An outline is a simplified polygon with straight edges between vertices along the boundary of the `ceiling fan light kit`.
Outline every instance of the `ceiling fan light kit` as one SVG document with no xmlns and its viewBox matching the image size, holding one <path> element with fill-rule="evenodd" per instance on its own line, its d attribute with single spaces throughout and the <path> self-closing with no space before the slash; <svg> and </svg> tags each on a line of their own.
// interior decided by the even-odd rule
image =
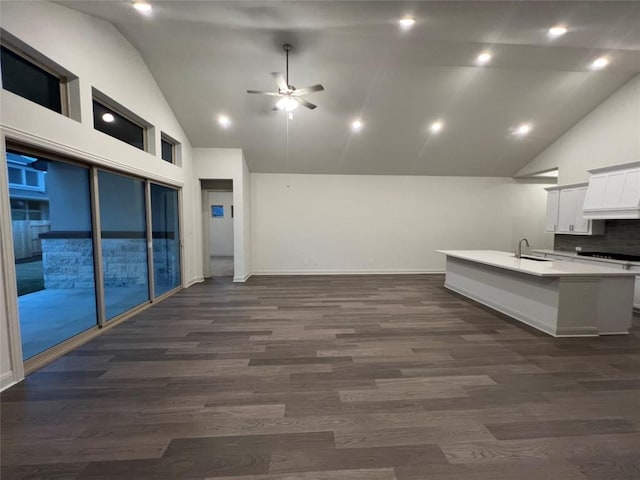
<svg viewBox="0 0 640 480">
<path fill-rule="evenodd" d="M 276 72 L 271 73 L 271 74 L 278 88 L 278 92 L 269 92 L 254 90 L 247 90 L 247 93 L 253 94 L 257 94 L 280 97 L 273 110 L 280 110 L 290 113 L 289 118 L 291 118 L 291 113 L 300 105 L 312 110 L 318 106 L 309 102 L 301 97 L 314 92 L 323 91 L 324 87 L 320 84 L 317 84 L 301 88 L 297 88 L 289 83 L 289 52 L 293 46 L 289 44 L 282 45 L 286 55 L 286 76 Z"/>
</svg>

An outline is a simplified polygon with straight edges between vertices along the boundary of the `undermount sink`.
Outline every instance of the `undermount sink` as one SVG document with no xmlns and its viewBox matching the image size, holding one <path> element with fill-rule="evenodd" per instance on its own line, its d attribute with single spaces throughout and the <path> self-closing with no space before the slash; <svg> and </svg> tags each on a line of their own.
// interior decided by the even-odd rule
<svg viewBox="0 0 640 480">
<path fill-rule="evenodd" d="M 523 255 L 519 258 L 522 259 L 537 261 L 544 262 L 551 261 L 551 259 L 548 259 L 540 257 L 531 256 L 525 255 Z M 517 258 L 515 254 L 513 256 Z"/>
</svg>

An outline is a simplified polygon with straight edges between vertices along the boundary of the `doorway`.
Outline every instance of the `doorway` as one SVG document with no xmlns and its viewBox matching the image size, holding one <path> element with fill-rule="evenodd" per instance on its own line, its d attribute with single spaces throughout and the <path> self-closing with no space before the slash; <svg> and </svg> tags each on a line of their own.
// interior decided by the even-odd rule
<svg viewBox="0 0 640 480">
<path fill-rule="evenodd" d="M 205 243 L 204 251 L 209 253 L 204 257 L 207 264 L 204 270 L 212 277 L 234 277 L 234 223 L 233 184 L 232 180 L 202 180 L 203 197 L 205 208 L 203 221 L 205 234 L 203 239 Z"/>
</svg>

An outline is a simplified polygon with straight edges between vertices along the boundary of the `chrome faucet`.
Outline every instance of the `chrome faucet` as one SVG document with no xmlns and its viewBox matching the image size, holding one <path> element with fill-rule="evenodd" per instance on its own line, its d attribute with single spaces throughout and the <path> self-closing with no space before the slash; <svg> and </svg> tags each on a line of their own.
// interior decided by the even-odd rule
<svg viewBox="0 0 640 480">
<path fill-rule="evenodd" d="M 527 247 L 530 247 L 528 240 L 525 238 L 524 238 L 519 241 L 516 253 L 515 254 L 516 258 L 521 258 L 522 252 L 522 244 L 523 240 L 525 242 Z"/>
</svg>

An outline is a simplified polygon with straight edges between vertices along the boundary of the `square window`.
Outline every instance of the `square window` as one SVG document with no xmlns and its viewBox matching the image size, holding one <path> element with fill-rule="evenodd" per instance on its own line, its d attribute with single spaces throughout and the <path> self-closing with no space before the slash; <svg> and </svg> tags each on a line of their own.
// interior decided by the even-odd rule
<svg viewBox="0 0 640 480">
<path fill-rule="evenodd" d="M 36 187 L 39 185 L 39 176 L 37 172 L 26 170 L 25 173 L 25 183 L 27 186 L 31 186 Z"/>
<path fill-rule="evenodd" d="M 12 219 L 13 221 L 17 221 L 26 220 L 27 218 L 27 212 L 24 210 L 12 210 L 11 213 Z"/>
<path fill-rule="evenodd" d="M 212 206 L 211 207 L 212 213 L 212 217 L 215 218 L 219 218 L 224 217 L 224 206 L 220 205 L 214 205 Z"/>
<path fill-rule="evenodd" d="M 22 170 L 17 168 L 9 167 L 8 168 L 9 182 L 10 184 L 19 185 L 23 185 L 22 172 Z"/>
<path fill-rule="evenodd" d="M 18 210 L 22 209 L 23 210 L 27 208 L 27 205 L 25 200 L 14 199 L 10 199 L 11 208 L 14 209 Z"/>
</svg>

